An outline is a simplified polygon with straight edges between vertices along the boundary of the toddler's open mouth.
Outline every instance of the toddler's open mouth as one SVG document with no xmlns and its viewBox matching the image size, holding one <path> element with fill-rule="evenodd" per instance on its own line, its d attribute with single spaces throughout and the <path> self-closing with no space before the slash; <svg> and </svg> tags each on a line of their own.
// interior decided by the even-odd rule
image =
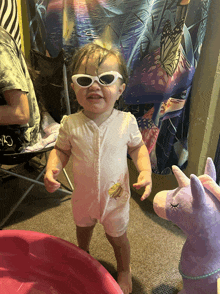
<svg viewBox="0 0 220 294">
<path fill-rule="evenodd" d="M 102 96 L 94 94 L 95 95 L 91 95 L 86 98 L 88 99 L 91 100 L 89 99 L 94 100 L 98 100 L 104 98 Z"/>
</svg>

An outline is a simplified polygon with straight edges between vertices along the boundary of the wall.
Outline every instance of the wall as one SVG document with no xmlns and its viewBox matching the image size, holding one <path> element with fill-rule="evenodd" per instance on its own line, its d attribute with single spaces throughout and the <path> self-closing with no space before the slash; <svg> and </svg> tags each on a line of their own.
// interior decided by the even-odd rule
<svg viewBox="0 0 220 294">
<path fill-rule="evenodd" d="M 192 99 L 190 120 L 189 143 L 189 163 L 186 172 L 188 174 L 193 173 L 199 175 L 203 173 L 206 159 L 209 156 L 214 159 L 218 139 L 220 132 L 220 66 L 220 9 L 219 0 L 212 0 L 208 19 L 206 35 L 204 41 L 198 66 L 193 83 Z"/>
</svg>

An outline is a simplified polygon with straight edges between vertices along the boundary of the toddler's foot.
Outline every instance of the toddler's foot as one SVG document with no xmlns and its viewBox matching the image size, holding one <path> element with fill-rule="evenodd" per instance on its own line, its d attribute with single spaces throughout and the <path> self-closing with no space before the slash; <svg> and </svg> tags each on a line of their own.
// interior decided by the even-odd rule
<svg viewBox="0 0 220 294">
<path fill-rule="evenodd" d="M 118 273 L 118 283 L 122 290 L 124 294 L 127 294 L 132 293 L 132 279 L 131 270 L 128 272 L 123 272 L 125 271 L 119 272 Z"/>
</svg>

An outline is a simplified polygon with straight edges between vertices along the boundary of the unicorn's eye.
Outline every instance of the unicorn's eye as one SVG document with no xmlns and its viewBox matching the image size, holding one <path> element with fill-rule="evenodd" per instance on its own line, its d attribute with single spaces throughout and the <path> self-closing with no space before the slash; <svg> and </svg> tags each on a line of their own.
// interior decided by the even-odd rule
<svg viewBox="0 0 220 294">
<path fill-rule="evenodd" d="M 174 208 L 175 208 L 179 206 L 179 204 L 174 204 L 176 205 L 172 204 L 170 205 Z"/>
</svg>

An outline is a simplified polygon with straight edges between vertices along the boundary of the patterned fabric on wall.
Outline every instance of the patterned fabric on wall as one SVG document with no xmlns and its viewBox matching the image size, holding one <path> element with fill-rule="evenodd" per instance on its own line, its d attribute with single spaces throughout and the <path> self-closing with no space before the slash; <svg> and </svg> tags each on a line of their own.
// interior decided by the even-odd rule
<svg viewBox="0 0 220 294">
<path fill-rule="evenodd" d="M 67 54 L 71 55 L 75 49 L 89 42 L 100 40 L 108 46 L 117 46 L 121 51 L 128 65 L 130 79 L 124 94 L 125 110 L 131 111 L 136 117 L 145 143 L 148 148 L 154 173 L 163 174 L 170 174 L 173 163 L 183 169 L 187 166 L 188 152 L 187 143 L 192 80 L 197 66 L 206 29 L 209 8 L 211 0 L 94 0 L 29 0 L 27 3 L 29 12 L 32 46 L 43 53 L 47 50 L 52 57 L 56 57 L 62 48 Z"/>
<path fill-rule="evenodd" d="M 18 16 L 17 5 L 17 1 L 15 0 L 1 0 L 0 3 L 0 26 L 1 26 L 9 33 L 10 33 L 17 43 L 18 47 L 21 48 L 21 37 L 20 33 Z"/>
</svg>

